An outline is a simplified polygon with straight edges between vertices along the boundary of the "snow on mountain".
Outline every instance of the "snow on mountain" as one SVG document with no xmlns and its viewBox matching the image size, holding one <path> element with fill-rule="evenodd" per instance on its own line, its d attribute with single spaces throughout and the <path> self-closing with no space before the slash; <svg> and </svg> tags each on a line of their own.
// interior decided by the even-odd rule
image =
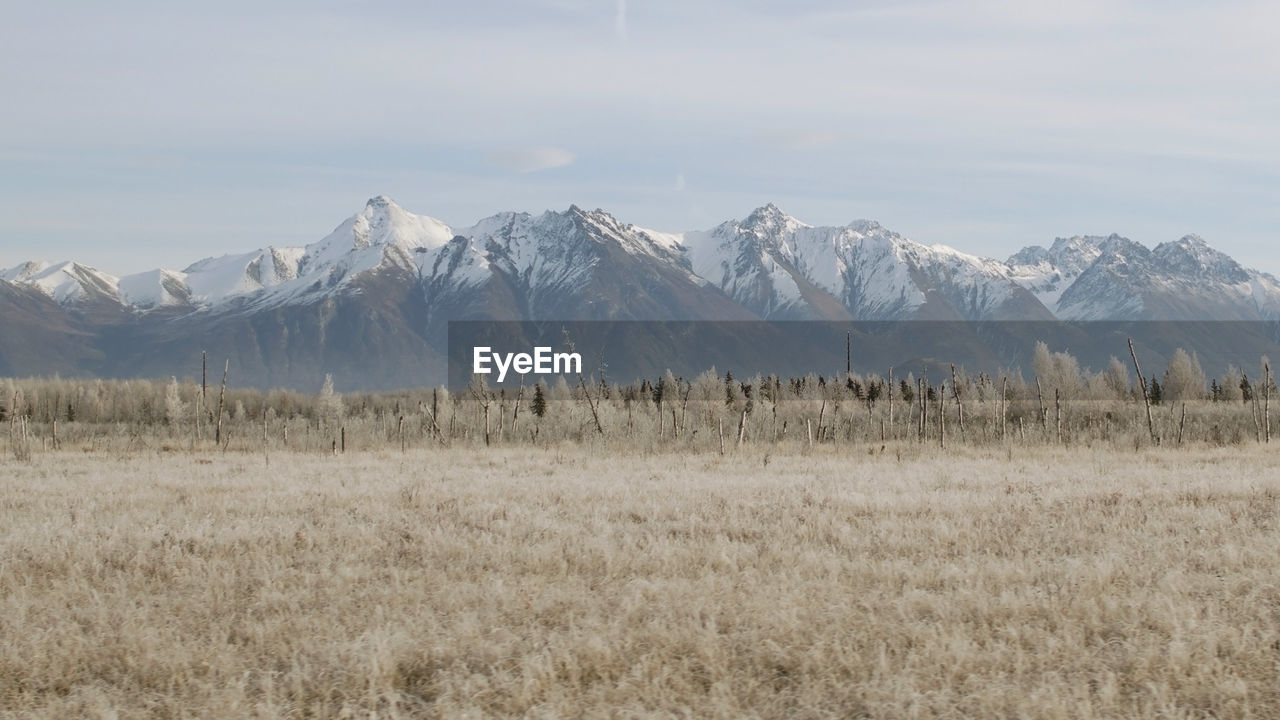
<svg viewBox="0 0 1280 720">
<path fill-rule="evenodd" d="M 116 277 L 96 269 L 70 261 L 53 264 L 41 261 L 32 261 L 4 271 L 0 275 L 5 280 L 12 283 L 34 287 L 63 305 L 74 305 L 96 300 L 111 300 L 118 297 L 117 286 L 119 281 Z"/>
<path fill-rule="evenodd" d="M 415 255 L 420 250 L 435 250 L 447 244 L 455 235 L 445 223 L 433 218 L 411 214 L 386 196 L 380 195 L 369 200 L 364 209 L 341 224 L 322 240 L 307 246 L 297 268 L 297 276 L 338 269 L 351 275 L 376 268 L 386 260 L 405 267 L 416 266 Z"/>
<path fill-rule="evenodd" d="M 770 204 L 755 211 L 743 222 L 729 221 L 709 231 L 686 233 L 678 239 L 693 272 L 764 318 L 784 315 L 803 306 L 803 296 L 798 279 L 802 274 L 792 265 L 796 257 L 789 244 L 797 231 L 809 227 Z"/>
<path fill-rule="evenodd" d="M 108 299 L 139 311 L 188 306 L 194 309 L 211 309 L 233 300 L 248 301 L 251 306 L 305 300 L 317 293 L 336 291 L 364 272 L 390 267 L 416 273 L 427 260 L 425 255 L 443 247 L 454 235 L 448 226 L 433 218 L 411 214 L 383 195 L 370 199 L 363 210 L 345 221 L 322 240 L 304 247 L 275 247 L 200 260 L 182 270 L 156 269 L 119 278 L 74 262 L 57 263 L 29 262 L 0 274 L 6 281 L 32 286 L 64 305 L 74 305 L 88 298 Z"/>
<path fill-rule="evenodd" d="M 1062 295 L 1075 281 L 1101 254 L 1101 246 L 1106 242 L 1120 239 L 1118 235 L 1113 235 L 1108 238 L 1097 236 L 1076 236 L 1069 238 L 1057 238 L 1049 250 L 1039 246 L 1028 247 L 1010 257 L 1007 263 L 1011 268 L 1013 279 L 1034 294 L 1048 309 L 1056 314 L 1059 301 Z"/>
<path fill-rule="evenodd" d="M 649 307 L 660 317 L 685 316 L 672 296 L 708 285 L 691 271 L 680 250 L 680 236 L 621 223 L 608 212 L 571 207 L 565 212 L 548 211 L 538 215 L 509 212 L 490 217 L 456 232 L 463 245 L 447 250 L 450 263 L 457 264 L 444 274 L 440 258 L 423 269 L 423 278 L 437 295 L 449 286 L 474 287 L 493 280 L 506 286 L 520 312 L 531 318 L 571 317 L 578 313 L 600 318 L 626 316 Z"/>
<path fill-rule="evenodd" d="M 1129 239 L 1111 235 L 1098 245 L 1098 257 L 1081 272 L 1061 293 L 1054 311 L 1058 318 L 1066 320 L 1126 320 L 1148 318 L 1150 311 L 1144 291 L 1158 274 L 1157 268 L 1153 265 L 1149 249 Z"/>
<path fill-rule="evenodd" d="M 271 248 L 246 255 L 202 261 L 186 269 L 187 280 L 197 301 L 215 305 L 221 298 L 244 297 L 253 306 L 297 302 L 347 288 L 352 281 L 366 273 L 390 269 L 417 275 L 429 261 L 428 256 L 446 246 L 454 235 L 450 227 L 437 219 L 408 212 L 389 198 L 381 195 L 369 200 L 362 211 L 344 221 L 324 238 L 303 248 Z"/>
<path fill-rule="evenodd" d="M 1280 284 L 1272 276 L 1242 267 L 1233 259 L 1209 246 L 1202 238 L 1192 235 L 1158 245 L 1154 250 L 1115 234 L 1106 237 L 1088 236 L 1058 239 L 1049 250 L 1031 246 L 1008 259 L 1015 280 L 1034 293 L 1062 320 L 1252 320 L 1280 318 Z"/>
<path fill-rule="evenodd" d="M 0 272 L 3 281 L 34 288 L 70 310 L 248 313 L 267 307 L 310 304 L 338 293 L 361 293 L 377 289 L 383 275 L 416 292 L 430 314 L 467 314 L 477 306 L 493 317 L 688 317 L 715 314 L 783 319 L 1064 319 L 1069 320 L 1280 319 L 1280 280 L 1245 267 L 1193 234 L 1151 249 L 1118 235 L 1057 238 L 1050 247 L 1030 246 L 1003 262 L 967 254 L 944 245 L 923 245 L 865 219 L 838 227 L 816 227 L 792 217 L 771 203 L 706 231 L 670 233 L 623 223 L 602 210 L 498 214 L 456 231 L 437 219 L 410 213 L 385 196 L 376 196 L 322 239 L 304 247 L 274 247 L 200 260 L 180 270 L 158 269 L 119 278 L 76 262 L 31 262 Z"/>
<path fill-rule="evenodd" d="M 1009 304 L 1021 302 L 1028 317 L 1042 318 L 1042 310 L 1011 278 L 1007 266 L 941 245 L 924 246 L 870 221 L 856 221 L 844 227 L 814 227 L 789 216 L 771 204 L 755 210 L 743 221 L 729 221 L 710 231 L 684 234 L 684 248 L 693 270 L 763 317 L 837 317 L 827 300 L 841 305 L 847 318 L 878 320 L 930 317 L 945 319 L 987 319 L 1019 312 Z"/>
<path fill-rule="evenodd" d="M 190 290 L 185 281 L 185 273 L 159 269 L 123 276 L 119 283 L 119 297 L 125 304 L 138 309 L 152 309 L 164 307 L 179 307 L 189 305 L 191 300 Z"/>
<path fill-rule="evenodd" d="M 245 254 L 206 259 L 193 264 L 184 270 L 182 274 L 193 301 L 200 304 L 215 303 L 230 297 L 252 293 L 296 280 L 299 275 L 299 267 L 305 254 L 305 249 L 299 248 L 269 248 Z"/>
<path fill-rule="evenodd" d="M 195 262 L 182 271 L 154 270 L 127 277 L 120 293 L 124 302 L 141 309 L 190 304 L 198 308 L 212 308 L 231 300 L 248 301 L 252 307 L 298 301 L 346 286 L 353 277 L 388 266 L 417 273 L 423 253 L 443 247 L 453 236 L 447 225 L 433 218 L 411 214 L 383 195 L 370 199 L 363 210 L 345 221 L 324 238 L 305 247 L 270 247 L 252 252 L 208 258 Z"/>
<path fill-rule="evenodd" d="M 1177 241 L 1161 243 L 1152 252 L 1153 259 L 1162 264 L 1164 268 L 1172 274 L 1232 285 L 1249 282 L 1249 275 L 1235 260 L 1211 247 L 1198 235 L 1187 235 Z"/>
<path fill-rule="evenodd" d="M 474 251 L 483 254 L 490 272 L 501 269 L 529 292 L 531 305 L 538 305 L 538 295 L 559 292 L 571 292 L 583 283 L 599 259 L 577 236 L 573 213 L 576 208 L 564 213 L 548 211 L 536 216 L 525 213 L 504 213 L 487 218 L 471 228 L 460 231 L 459 235 L 468 239 Z"/>
</svg>

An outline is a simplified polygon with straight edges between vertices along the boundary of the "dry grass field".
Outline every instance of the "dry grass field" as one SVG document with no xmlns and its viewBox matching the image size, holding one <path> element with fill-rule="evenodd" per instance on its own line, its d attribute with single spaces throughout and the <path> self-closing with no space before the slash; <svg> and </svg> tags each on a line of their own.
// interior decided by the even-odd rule
<svg viewBox="0 0 1280 720">
<path fill-rule="evenodd" d="M 795 455 L 591 452 L 578 447 L 414 450 L 343 455 L 203 453 L 37 453 L 30 462 L 0 462 L 0 717 L 315 717 L 1080 718 L 1280 717 L 1280 452 L 1260 446 L 1129 449 L 1072 447 L 938 449 L 891 443 L 884 453 L 822 447 Z"/>
</svg>

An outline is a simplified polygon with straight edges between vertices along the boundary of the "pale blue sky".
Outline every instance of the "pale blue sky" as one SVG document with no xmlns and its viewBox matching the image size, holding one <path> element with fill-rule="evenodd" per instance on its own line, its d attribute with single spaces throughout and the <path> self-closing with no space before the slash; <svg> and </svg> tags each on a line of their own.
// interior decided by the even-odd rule
<svg viewBox="0 0 1280 720">
<path fill-rule="evenodd" d="M 796 3 L 640 0 L 539 0 L 532 2 L 287 2 L 268 5 L 236 1 L 196 6 L 167 2 L 10 4 L 0 27 L 0 268 L 28 259 L 77 259 L 120 274 L 161 266 L 178 268 L 207 255 L 315 241 L 377 194 L 388 194 L 410 209 L 462 227 L 498 211 L 602 207 L 628 222 L 668 230 L 705 228 L 771 201 L 811 224 L 838 224 L 869 217 L 918 240 L 998 257 L 1060 235 L 1121 233 L 1150 246 L 1194 232 L 1251 266 L 1280 274 L 1280 130 L 1280 52 L 1272 38 L 1280 16 L 1276 3 L 911 1 Z"/>
</svg>

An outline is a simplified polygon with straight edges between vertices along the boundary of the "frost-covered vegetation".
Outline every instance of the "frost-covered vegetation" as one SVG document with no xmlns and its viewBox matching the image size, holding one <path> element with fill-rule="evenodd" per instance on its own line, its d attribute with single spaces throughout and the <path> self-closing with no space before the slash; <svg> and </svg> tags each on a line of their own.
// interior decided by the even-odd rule
<svg viewBox="0 0 1280 720">
<path fill-rule="evenodd" d="M 7 380 L 0 382 L 0 421 L 7 422 L 9 455 L 22 458 L 53 447 L 78 447 L 90 450 L 202 450 L 215 446 L 231 452 L 309 451 L 316 452 L 465 445 L 551 445 L 570 443 L 703 452 L 738 447 L 778 447 L 896 443 L 1116 445 L 1129 446 L 1270 442 L 1271 401 L 1278 393 L 1266 358 L 1252 374 L 1230 367 L 1210 379 L 1195 356 L 1178 350 L 1167 365 L 1138 381 L 1131 365 L 1116 358 L 1101 372 L 1084 371 L 1073 356 L 1038 345 L 1028 380 L 1020 371 L 972 374 L 959 367 L 936 373 L 933 381 L 906 374 L 742 378 L 710 369 L 694 378 L 667 376 L 625 384 L 601 382 L 596 376 L 496 390 L 479 383 L 452 393 L 442 388 L 386 393 L 342 393 L 331 376 L 312 394 L 241 389 L 228 389 L 186 381 Z"/>
<path fill-rule="evenodd" d="M 1280 456 L 1264 446 L 1123 449 L 1034 446 L 940 448 L 900 441 L 881 453 L 832 443 L 791 453 L 754 445 L 727 455 L 578 447 L 425 447 L 407 451 L 272 454 L 50 451 L 23 462 L 0 460 L 0 711 L 18 717 L 526 717 L 887 718 L 972 717 L 1087 718 L 1267 717 L 1280 705 L 1275 675 L 1280 628 L 1276 559 L 1280 554 Z"/>
</svg>

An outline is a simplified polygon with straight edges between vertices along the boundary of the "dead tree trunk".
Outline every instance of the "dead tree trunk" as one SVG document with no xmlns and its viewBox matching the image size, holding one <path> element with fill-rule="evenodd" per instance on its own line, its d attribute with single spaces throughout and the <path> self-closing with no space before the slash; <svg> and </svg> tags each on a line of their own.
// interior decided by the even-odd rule
<svg viewBox="0 0 1280 720">
<path fill-rule="evenodd" d="M 1177 441 L 1177 445 L 1182 445 L 1183 441 L 1186 416 L 1186 403 L 1183 401 L 1181 408 L 1181 416 L 1179 426 Z"/>
<path fill-rule="evenodd" d="M 523 401 L 524 387 L 524 379 L 522 375 L 521 382 L 514 407 L 511 428 L 513 436 L 515 435 L 518 430 L 518 422 L 521 406 Z"/>
<path fill-rule="evenodd" d="M 692 383 L 686 383 L 685 391 L 682 396 L 681 403 L 678 427 L 686 427 L 686 412 L 688 400 L 692 389 Z M 675 422 L 675 412 L 673 407 L 673 425 Z M 775 415 L 776 413 L 776 402 L 775 404 Z M 775 399 L 777 396 L 775 393 Z"/>
<path fill-rule="evenodd" d="M 221 445 L 222 435 L 222 419 L 225 396 L 227 377 L 229 370 L 229 358 L 224 363 L 224 369 L 218 403 L 217 416 L 215 439 L 215 445 Z"/>
<path fill-rule="evenodd" d="M 1141 371 L 1132 340 L 1128 338 L 1128 345 L 1140 388 L 1141 388 L 1150 435 L 1153 442 L 1157 442 L 1146 380 Z"/>
<path fill-rule="evenodd" d="M 1060 390 L 1055 387 L 1055 406 L 1057 443 L 1061 444 L 1063 439 L 1062 434 L 1062 411 L 1060 397 Z"/>
<path fill-rule="evenodd" d="M 928 400 L 927 396 L 928 388 L 927 381 L 922 378 L 918 382 L 918 387 L 917 396 L 920 410 L 919 414 L 918 433 L 919 442 L 924 443 L 927 438 L 927 421 Z"/>
<path fill-rule="evenodd" d="M 1000 421 L 1001 435 L 1002 442 L 1007 441 L 1007 389 L 1008 383 L 1007 376 L 1002 378 L 1002 386 L 1000 400 L 1000 409 L 1001 417 Z"/>
<path fill-rule="evenodd" d="M 951 373 L 953 381 L 953 395 L 957 406 L 958 416 L 958 429 L 959 435 L 963 440 L 964 434 L 964 411 L 962 401 L 960 395 L 960 389 L 954 364 L 951 364 Z"/>
<path fill-rule="evenodd" d="M 579 377 L 581 387 L 591 412 L 598 433 L 603 436 L 605 434 L 598 414 L 597 406 L 591 396 L 590 391 L 581 375 Z"/>
<path fill-rule="evenodd" d="M 1260 407 L 1258 394 L 1256 391 L 1252 394 L 1251 403 L 1251 416 L 1255 429 L 1255 442 L 1262 443 L 1262 433 L 1260 415 Z"/>
<path fill-rule="evenodd" d="M 1039 415 L 1039 420 L 1043 430 L 1047 433 L 1047 410 L 1044 403 L 1043 391 L 1041 381 L 1038 376 L 1036 380 L 1037 388 L 1038 405 Z"/>
<path fill-rule="evenodd" d="M 1270 438 L 1269 401 L 1271 379 L 1269 367 L 1269 363 L 1264 363 L 1263 403 L 1263 423 L 1265 442 L 1269 444 Z"/>
<path fill-rule="evenodd" d="M 893 430 L 894 416 L 894 398 L 893 369 L 890 365 L 888 373 L 888 423 L 890 434 Z"/>
<path fill-rule="evenodd" d="M 429 417 L 433 434 L 442 444 L 446 444 L 443 431 L 438 423 L 435 411 L 438 407 L 434 397 L 436 391 L 433 389 L 433 410 L 429 411 Z M 425 406 L 422 410 L 426 410 Z"/>
<path fill-rule="evenodd" d="M 938 447 L 947 450 L 947 384 L 944 382 L 938 389 Z"/>
<path fill-rule="evenodd" d="M 820 408 L 820 414 L 818 420 L 818 426 L 819 442 L 824 438 L 824 418 L 825 414 L 826 400 L 824 399 Z"/>
</svg>

